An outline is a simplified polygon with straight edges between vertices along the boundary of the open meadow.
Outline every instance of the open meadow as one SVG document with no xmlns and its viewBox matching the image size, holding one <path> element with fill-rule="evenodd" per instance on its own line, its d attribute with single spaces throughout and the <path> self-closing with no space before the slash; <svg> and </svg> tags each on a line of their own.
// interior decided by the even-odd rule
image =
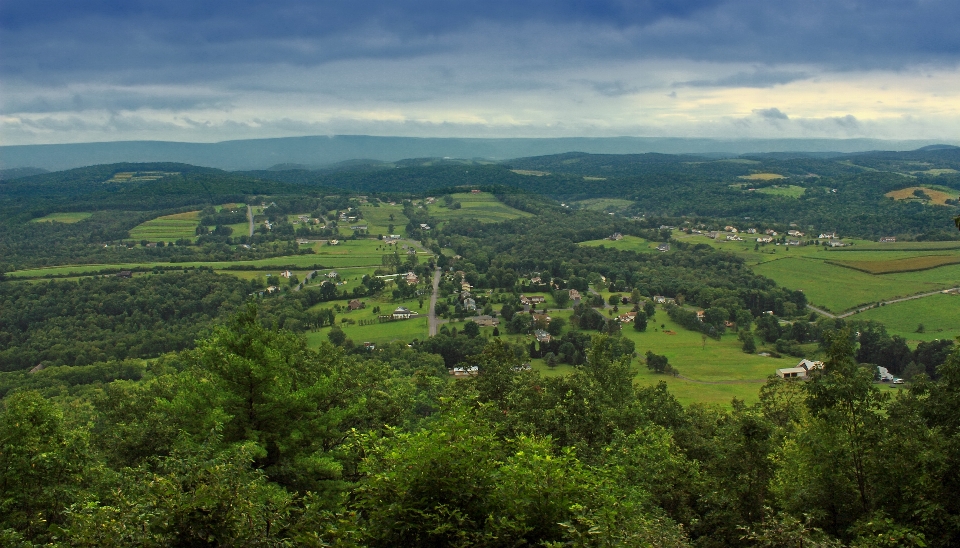
<svg viewBox="0 0 960 548">
<path fill-rule="evenodd" d="M 854 317 L 859 320 L 873 320 L 883 323 L 891 335 L 898 335 L 908 340 L 912 346 L 921 341 L 930 341 L 936 339 L 954 339 L 960 335 L 960 295 L 952 294 L 938 294 L 932 296 L 891 304 L 861 312 Z M 923 332 L 917 332 L 918 327 L 923 324 Z"/>
<path fill-rule="evenodd" d="M 403 212 L 403 208 L 400 204 L 392 206 L 387 203 L 381 203 L 377 206 L 370 204 L 364 204 L 360 206 L 364 223 L 368 225 L 368 233 L 373 234 L 384 234 L 382 235 L 395 234 L 406 235 L 406 226 L 409 220 Z M 390 231 L 390 225 L 393 225 L 393 232 Z"/>
<path fill-rule="evenodd" d="M 428 210 L 431 217 L 439 220 L 462 219 L 473 219 L 479 222 L 488 223 L 500 222 L 517 218 L 531 216 L 531 214 L 508 206 L 497 200 L 493 194 L 483 192 L 479 193 L 458 193 L 452 194 L 454 201 L 461 204 L 461 209 L 454 209 L 446 207 L 439 203 L 428 206 Z"/>
<path fill-rule="evenodd" d="M 658 252 L 656 248 L 662 242 L 654 242 L 638 237 L 628 235 L 619 240 L 613 240 L 603 239 L 580 242 L 579 245 L 584 246 L 605 247 L 625 251 L 632 251 L 640 253 L 654 253 Z"/>
<path fill-rule="evenodd" d="M 61 212 L 59 213 L 53 213 L 37 218 L 31 220 L 30 222 L 56 222 L 69 224 L 76 223 L 91 217 L 92 213 L 88 212 Z"/>
<path fill-rule="evenodd" d="M 775 185 L 775 186 L 759 188 L 754 191 L 756 192 L 764 194 L 794 198 L 798 198 L 803 195 L 806 190 L 805 187 L 794 185 Z"/>
</svg>

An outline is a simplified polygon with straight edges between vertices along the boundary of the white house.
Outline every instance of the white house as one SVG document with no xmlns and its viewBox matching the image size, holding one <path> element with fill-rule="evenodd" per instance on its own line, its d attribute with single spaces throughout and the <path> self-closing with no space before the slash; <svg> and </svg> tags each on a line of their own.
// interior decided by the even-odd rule
<svg viewBox="0 0 960 548">
<path fill-rule="evenodd" d="M 396 308 L 392 314 L 392 319 L 408 319 L 414 317 L 418 315 L 417 313 L 412 311 L 405 307 L 400 307 Z"/>
</svg>

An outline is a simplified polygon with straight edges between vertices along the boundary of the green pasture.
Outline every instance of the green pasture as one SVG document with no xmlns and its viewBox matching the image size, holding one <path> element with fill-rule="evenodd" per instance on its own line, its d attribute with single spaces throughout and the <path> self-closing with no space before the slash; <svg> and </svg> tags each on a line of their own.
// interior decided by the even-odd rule
<svg viewBox="0 0 960 548">
<path fill-rule="evenodd" d="M 857 314 L 853 318 L 860 320 L 873 320 L 883 323 L 891 335 L 898 335 L 913 343 L 938 339 L 952 339 L 960 335 L 960 295 L 950 294 L 939 294 L 931 296 L 882 306 Z M 919 324 L 924 326 L 924 333 L 916 333 Z"/>
<path fill-rule="evenodd" d="M 90 217 L 93 214 L 89 212 L 62 212 L 60 213 L 52 213 L 42 217 L 33 219 L 29 222 L 56 222 L 68 224 L 77 223 Z"/>
<path fill-rule="evenodd" d="M 239 223 L 226 225 L 232 229 L 232 236 L 236 237 L 241 236 L 249 236 L 249 222 Z"/>
<path fill-rule="evenodd" d="M 367 342 L 382 344 L 397 340 L 409 343 L 414 339 L 424 340 L 428 335 L 427 317 L 425 314 L 421 317 L 362 326 L 345 324 L 341 326 L 346 335 L 358 345 Z M 322 342 L 328 341 L 329 326 L 319 330 L 306 333 L 305 337 L 310 348 L 318 348 Z"/>
<path fill-rule="evenodd" d="M 425 295 L 423 306 L 419 306 L 419 299 L 412 299 L 401 301 L 394 301 L 383 295 L 379 298 L 364 297 L 359 299 L 366 304 L 365 308 L 352 311 L 346 310 L 337 314 L 337 323 L 354 343 L 372 342 L 380 344 L 396 340 L 409 342 L 416 338 L 422 340 L 428 337 L 428 323 L 427 316 L 429 304 L 429 295 Z M 359 320 L 375 320 L 378 315 L 389 315 L 399 306 L 404 306 L 421 315 L 415 318 L 367 325 L 359 325 Z M 306 334 L 308 345 L 314 348 L 327 339 L 330 327 L 326 327 Z M 316 304 L 313 309 L 330 308 L 337 304 L 345 306 L 348 301 L 334 301 Z M 379 314 L 372 312 L 375 306 L 381 307 Z M 344 323 L 343 319 L 356 321 L 353 325 L 349 322 Z"/>
<path fill-rule="evenodd" d="M 405 228 L 409 220 L 403 213 L 403 209 L 401 205 L 391 206 L 385 203 L 380 203 L 379 207 L 369 204 L 365 204 L 360 206 L 363 218 L 363 222 L 368 225 L 368 232 L 371 234 L 381 234 L 385 235 L 390 234 L 389 225 L 394 225 L 394 229 L 393 234 L 397 234 L 406 235 Z M 393 221 L 390 220 L 390 215 L 393 215 Z"/>
<path fill-rule="evenodd" d="M 775 369 L 794 366 L 800 358 L 786 357 L 779 359 L 742 353 L 735 333 L 729 332 L 718 341 L 708 338 L 705 345 L 700 333 L 685 330 L 670 320 L 662 309 L 652 318 L 646 332 L 640 333 L 633 330 L 632 324 L 625 324 L 622 335 L 635 342 L 638 357 L 632 362 L 637 371 L 636 382 L 641 385 L 655 385 L 661 381 L 666 382 L 674 395 L 685 405 L 692 403 L 705 403 L 729 406 L 734 397 L 750 402 L 757 402 L 759 389 Z M 642 358 L 647 350 L 667 356 L 670 364 L 680 372 L 681 377 L 654 374 L 647 369 Z M 574 367 L 563 364 L 550 368 L 540 359 L 531 361 L 531 366 L 545 376 L 555 376 L 573 373 Z M 528 345 L 530 336 L 504 336 L 505 340 Z M 559 312 L 557 316 L 562 317 L 570 315 Z M 485 328 L 487 334 L 493 328 Z"/>
<path fill-rule="evenodd" d="M 491 193 L 452 193 L 453 200 L 461 203 L 461 209 L 451 209 L 444 206 L 439 202 L 427 207 L 431 218 L 441 221 L 453 219 L 473 219 L 479 222 L 491 223 L 504 221 L 522 217 L 533 216 L 529 213 L 521 211 L 508 206 L 499 201 Z"/>
<path fill-rule="evenodd" d="M 960 266 L 956 265 L 920 272 L 874 275 L 812 259 L 800 257 L 785 257 L 757 265 L 752 268 L 757 273 L 775 280 L 778 284 L 786 288 L 803 290 L 811 304 L 835 312 L 841 312 L 863 304 L 907 296 L 926 291 L 932 291 L 946 288 L 950 284 L 945 280 L 955 278 L 960 280 Z"/>
<path fill-rule="evenodd" d="M 656 248 L 661 242 L 653 242 L 639 237 L 627 235 L 620 240 L 611 240 L 603 239 L 580 242 L 579 245 L 584 246 L 605 247 L 625 251 L 632 251 L 642 253 L 654 253 L 658 252 Z"/>
<path fill-rule="evenodd" d="M 798 198 L 803 195 L 806 189 L 804 187 L 793 185 L 778 185 L 774 186 L 755 189 L 755 192 L 771 195 L 782 196 L 793 198 Z"/>
<path fill-rule="evenodd" d="M 199 211 L 164 216 L 144 222 L 130 230 L 130 238 L 134 240 L 146 240 L 150 242 L 157 242 L 161 241 L 168 242 L 184 239 L 192 240 L 196 239 L 196 230 L 199 223 Z"/>
</svg>

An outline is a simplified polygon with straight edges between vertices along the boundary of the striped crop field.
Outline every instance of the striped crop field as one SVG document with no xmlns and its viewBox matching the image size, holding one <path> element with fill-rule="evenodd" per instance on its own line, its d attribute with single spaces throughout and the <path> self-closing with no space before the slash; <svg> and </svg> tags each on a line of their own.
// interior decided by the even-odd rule
<svg viewBox="0 0 960 548">
<path fill-rule="evenodd" d="M 926 255 L 916 257 L 888 260 L 837 261 L 827 261 L 833 264 L 873 274 L 887 274 L 901 272 L 912 272 L 926 270 L 952 264 L 960 264 L 960 255 Z"/>
<path fill-rule="evenodd" d="M 193 211 L 159 217 L 138 225 L 130 231 L 130 238 L 136 240 L 146 240 L 151 242 L 166 241 L 164 242 L 174 241 L 184 238 L 192 240 L 196 237 L 196 230 L 199 223 L 199 211 Z"/>
</svg>

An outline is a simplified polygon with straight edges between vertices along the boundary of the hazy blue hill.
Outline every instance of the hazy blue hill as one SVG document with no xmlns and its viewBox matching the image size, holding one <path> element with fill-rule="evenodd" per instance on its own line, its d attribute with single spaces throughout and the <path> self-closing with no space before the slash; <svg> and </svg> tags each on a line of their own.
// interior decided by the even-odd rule
<svg viewBox="0 0 960 548">
<path fill-rule="evenodd" d="M 937 143 L 933 141 L 887 141 L 868 139 L 833 140 L 829 139 L 776 139 L 728 140 L 636 137 L 531 139 L 525 138 L 486 139 L 355 136 L 340 135 L 228 141 L 216 143 L 195 143 L 146 141 L 6 146 L 0 147 L 0 168 L 34 166 L 50 170 L 60 170 L 90 165 L 126 162 L 176 162 L 234 170 L 264 169 L 281 164 L 300 164 L 304 166 L 324 166 L 361 158 L 383 162 L 392 162 L 408 158 L 465 158 L 504 159 L 550 155 L 573 151 L 601 154 L 634 154 L 652 152 L 672 154 L 697 154 L 716 153 L 736 154 L 787 151 L 833 151 L 846 153 L 873 150 L 907 150 Z"/>
<path fill-rule="evenodd" d="M 247 196 L 300 194 L 304 192 L 303 187 L 221 170 L 176 163 L 122 163 L 93 166 L 31 176 L 3 182 L 0 186 L 0 215 L 16 216 L 26 211 L 42 211 L 120 209 L 141 210 L 172 208 L 200 204 L 212 204 L 245 200 Z M 166 174 L 158 178 L 139 177 L 144 172 L 161 172 Z M 132 172 L 137 175 L 129 179 L 117 179 L 113 175 Z M 311 191 L 322 192 L 322 188 L 312 188 Z"/>
<path fill-rule="evenodd" d="M 0 181 L 4 181 L 41 174 L 49 172 L 47 170 L 39 168 L 27 167 L 18 167 L 20 168 L 0 169 Z"/>
</svg>

